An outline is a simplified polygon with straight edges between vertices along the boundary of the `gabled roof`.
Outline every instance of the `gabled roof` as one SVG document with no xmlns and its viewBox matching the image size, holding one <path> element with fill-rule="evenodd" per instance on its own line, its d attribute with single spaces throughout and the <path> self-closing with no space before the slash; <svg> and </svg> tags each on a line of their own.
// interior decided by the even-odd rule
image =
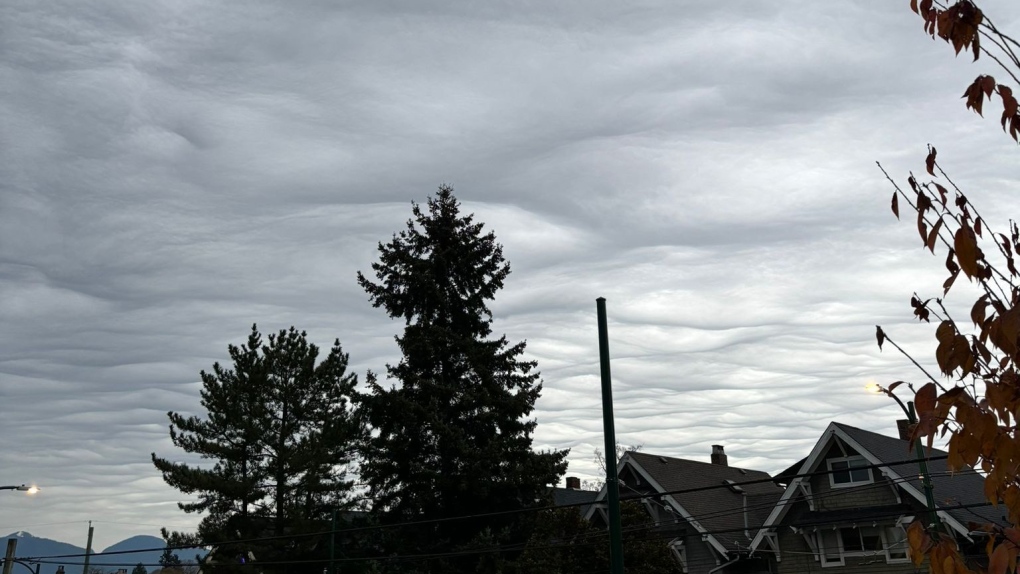
<svg viewBox="0 0 1020 574">
<path fill-rule="evenodd" d="M 745 522 L 744 507 L 746 494 L 747 522 L 749 533 L 754 535 L 784 491 L 775 485 L 767 473 L 760 471 L 639 452 L 627 452 L 620 462 L 620 469 L 629 466 L 644 478 L 653 489 L 660 493 L 674 493 L 663 497 L 663 502 L 668 504 L 696 530 L 720 553 L 727 554 L 734 551 L 747 550 L 751 541 L 744 534 Z M 628 497 L 627 489 L 621 489 L 621 497 Z M 727 486 L 727 481 L 731 481 L 739 490 Z M 605 495 L 605 487 L 599 494 L 600 501 Z M 749 481 L 761 481 L 753 484 L 741 484 Z M 692 492 L 685 492 L 693 489 L 705 489 Z"/>
<path fill-rule="evenodd" d="M 558 507 L 569 506 L 576 506 L 581 514 L 586 514 L 589 504 L 595 502 L 598 495 L 598 491 L 592 491 L 558 487 L 551 487 L 550 492 L 552 497 L 553 505 Z"/>
<path fill-rule="evenodd" d="M 816 443 L 810 455 L 800 463 L 780 473 L 779 477 L 789 478 L 786 490 L 755 537 L 751 547 L 756 549 L 761 543 L 767 531 L 780 523 L 785 515 L 798 500 L 796 496 L 800 483 L 809 480 L 809 477 L 792 477 L 797 474 L 808 474 L 818 470 L 832 441 L 838 439 L 855 450 L 872 464 L 879 465 L 879 470 L 923 506 L 926 502 L 916 462 L 900 462 L 915 459 L 915 453 L 908 441 L 868 431 L 833 421 Z M 944 521 L 963 535 L 967 535 L 969 522 L 990 522 L 1003 524 L 1002 510 L 991 506 L 977 506 L 969 508 L 952 508 L 963 505 L 980 505 L 984 503 L 983 476 L 970 469 L 950 473 L 944 458 L 928 461 L 928 469 L 932 479 L 935 502 Z M 947 453 L 937 449 L 925 450 L 927 457 L 944 457 Z"/>
<path fill-rule="evenodd" d="M 984 478 L 972 469 L 950 472 L 945 458 L 928 461 L 927 465 L 932 479 L 935 502 L 940 508 L 967 505 L 982 505 L 987 502 L 984 493 Z M 908 441 L 871 432 L 840 423 L 833 422 L 837 427 L 881 461 L 893 462 L 917 458 Z M 965 526 L 968 522 L 993 523 L 1004 524 L 1003 514 L 1005 509 L 989 506 L 976 506 L 971 508 L 959 509 L 949 508 L 945 511 Z M 914 488 L 922 493 L 923 489 L 916 463 L 892 464 L 888 467 L 905 479 Z M 936 457 L 945 457 L 947 452 L 937 449 L 925 450 L 926 456 Z"/>
</svg>

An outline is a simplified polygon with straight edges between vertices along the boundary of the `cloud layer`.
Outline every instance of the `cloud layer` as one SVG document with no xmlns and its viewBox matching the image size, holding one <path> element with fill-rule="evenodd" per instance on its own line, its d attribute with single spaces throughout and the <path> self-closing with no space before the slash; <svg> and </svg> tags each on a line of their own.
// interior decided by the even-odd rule
<svg viewBox="0 0 1020 574">
<path fill-rule="evenodd" d="M 990 213 L 1010 215 L 1014 150 L 992 123 L 967 112 L 957 97 L 972 76 L 994 70 L 953 60 L 949 48 L 923 36 L 920 20 L 904 6 L 737 2 L 698 6 L 660 2 L 459 3 L 439 2 L 292 3 L 163 1 L 134 4 L 8 1 L 0 14 L 0 289 L 0 469 L 0 484 L 38 482 L 43 494 L 0 498 L 0 526 L 77 542 L 89 519 L 98 521 L 97 546 L 160 527 L 191 528 L 197 520 L 176 510 L 180 495 L 163 484 L 148 460 L 150 451 L 171 456 L 165 412 L 198 412 L 198 377 L 256 322 L 266 332 L 296 325 L 322 346 L 339 337 L 359 374 L 398 359 L 392 337 L 401 326 L 370 305 L 353 278 L 374 261 L 376 243 L 387 239 L 440 183 L 453 184 L 465 207 L 496 232 L 515 271 L 494 306 L 497 331 L 527 342 L 545 377 L 535 442 L 543 448 L 572 448 L 570 474 L 594 476 L 592 452 L 602 441 L 594 299 L 608 298 L 617 428 L 621 442 L 674 456 L 707 459 L 711 444 L 725 444 L 732 463 L 775 472 L 804 455 L 830 419 L 893 433 L 896 407 L 861 392 L 865 382 L 918 378 L 903 358 L 874 346 L 875 323 L 930 364 L 931 330 L 911 324 L 908 299 L 915 290 L 934 293 L 942 282 L 941 260 L 923 252 L 910 222 L 897 223 L 887 209 L 891 188 L 873 162 L 880 159 L 897 179 L 920 167 L 929 141 L 973 199 Z M 984 5 L 1009 30 L 1007 3 Z"/>
</svg>

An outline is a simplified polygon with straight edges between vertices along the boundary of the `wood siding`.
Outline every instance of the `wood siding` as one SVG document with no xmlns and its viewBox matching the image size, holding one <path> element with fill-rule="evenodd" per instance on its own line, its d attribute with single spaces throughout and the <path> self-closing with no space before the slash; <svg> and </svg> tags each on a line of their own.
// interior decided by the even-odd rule
<svg viewBox="0 0 1020 574">
<path fill-rule="evenodd" d="M 782 551 L 781 560 L 775 564 L 777 574 L 808 574 L 812 573 L 841 574 L 904 574 L 918 571 L 911 562 L 888 564 L 883 554 L 872 556 L 846 556 L 844 566 L 834 566 L 822 567 L 820 562 L 816 560 L 803 536 L 785 528 L 780 531 L 779 540 Z M 927 571 L 926 565 L 922 565 L 921 571 Z"/>
</svg>

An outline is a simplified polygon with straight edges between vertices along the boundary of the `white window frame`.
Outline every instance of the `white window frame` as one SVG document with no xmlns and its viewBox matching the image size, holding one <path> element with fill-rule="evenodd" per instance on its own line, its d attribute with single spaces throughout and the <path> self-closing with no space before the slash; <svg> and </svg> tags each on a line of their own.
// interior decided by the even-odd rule
<svg viewBox="0 0 1020 574">
<path fill-rule="evenodd" d="M 675 539 L 669 543 L 669 547 L 674 557 L 680 565 L 681 569 L 684 574 L 688 573 L 687 550 L 683 539 Z"/>
<path fill-rule="evenodd" d="M 819 562 L 822 568 L 845 566 L 845 557 L 843 549 L 842 539 L 839 528 L 828 528 L 817 531 L 817 543 Z M 827 532 L 833 534 L 836 544 L 836 548 L 838 557 L 838 561 L 826 562 L 826 546 L 823 534 Z"/>
<path fill-rule="evenodd" d="M 892 564 L 905 563 L 910 562 L 910 549 L 906 534 L 906 529 L 900 520 L 894 525 L 881 527 L 881 532 L 886 559 L 887 563 Z M 892 543 L 887 536 L 887 531 L 891 529 L 898 529 L 903 532 L 902 545 L 904 557 L 900 558 L 893 558 L 890 554 L 890 550 Z"/>
<path fill-rule="evenodd" d="M 859 527 L 849 526 L 822 529 L 818 530 L 816 539 L 818 558 L 821 567 L 825 568 L 845 566 L 847 557 L 859 557 L 884 556 L 886 564 L 898 564 L 910 562 L 909 547 L 904 547 L 907 556 L 903 558 L 892 558 L 889 553 L 890 541 L 886 534 L 887 529 L 894 528 L 903 529 L 903 525 L 898 520 L 897 524 L 890 525 L 888 524 L 872 526 L 877 529 L 881 540 L 882 550 L 846 551 L 843 542 L 843 530 L 852 530 L 860 537 Z M 835 540 L 838 553 L 838 560 L 826 561 L 826 545 L 822 533 L 831 533 Z M 836 553 L 830 553 L 834 559 Z"/>
<path fill-rule="evenodd" d="M 853 462 L 862 461 L 866 463 L 865 466 L 870 466 L 870 463 L 861 455 L 836 458 L 831 458 L 826 461 L 828 470 L 828 476 L 831 488 L 845 488 L 875 483 L 875 476 L 874 469 L 867 468 L 869 479 L 866 481 L 854 481 L 853 474 L 854 467 L 849 466 Z M 850 482 L 844 483 L 835 483 L 835 473 L 832 468 L 833 464 L 838 462 L 847 462 L 847 467 L 846 471 L 850 474 Z"/>
</svg>

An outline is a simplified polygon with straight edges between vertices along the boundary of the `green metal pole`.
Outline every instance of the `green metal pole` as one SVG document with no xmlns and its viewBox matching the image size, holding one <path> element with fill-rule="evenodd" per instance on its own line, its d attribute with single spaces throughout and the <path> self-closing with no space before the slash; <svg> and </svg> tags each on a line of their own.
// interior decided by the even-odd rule
<svg viewBox="0 0 1020 574">
<path fill-rule="evenodd" d="M 933 532 L 938 530 L 939 522 L 933 492 L 933 486 L 920 439 L 917 438 L 914 445 L 927 505 L 929 513 L 930 528 Z M 913 401 L 907 401 L 907 409 L 908 420 L 911 425 L 917 425 L 917 420 Z"/>
<path fill-rule="evenodd" d="M 83 570 L 83 574 L 89 574 L 90 556 L 92 552 L 92 545 L 94 529 L 92 525 L 92 521 L 89 521 L 89 525 L 87 543 L 85 555 L 84 560 Z"/>
<path fill-rule="evenodd" d="M 15 553 L 16 555 L 17 538 L 9 538 L 7 542 L 6 553 L 3 563 L 3 574 L 11 574 L 13 566 Z"/>
<path fill-rule="evenodd" d="M 335 574 L 335 538 L 337 510 L 333 508 L 331 516 L 331 527 L 329 545 L 329 552 L 330 556 L 329 569 L 330 574 Z"/>
<path fill-rule="evenodd" d="M 610 361 L 605 298 L 599 296 L 597 303 L 603 415 L 605 442 L 606 480 L 608 495 L 609 526 L 610 534 L 610 574 L 624 574 L 624 565 L 622 543 L 618 477 L 616 454 L 616 447 L 610 367 Z"/>
</svg>

